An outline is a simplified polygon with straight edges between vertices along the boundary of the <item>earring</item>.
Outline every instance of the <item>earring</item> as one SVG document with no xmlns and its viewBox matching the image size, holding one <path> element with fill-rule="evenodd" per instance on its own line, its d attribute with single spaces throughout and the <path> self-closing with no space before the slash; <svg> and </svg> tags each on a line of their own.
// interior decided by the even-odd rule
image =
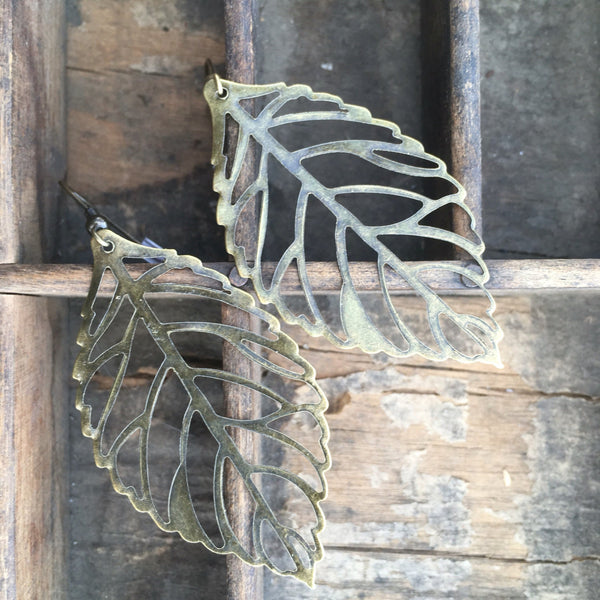
<svg viewBox="0 0 600 600">
<path fill-rule="evenodd" d="M 282 331 L 276 318 L 256 306 L 251 295 L 232 286 L 226 277 L 191 256 L 179 256 L 174 250 L 138 243 L 67 186 L 62 186 L 86 211 L 94 262 L 90 289 L 82 311 L 83 319 L 76 343 L 81 347 L 72 375 L 79 383 L 76 405 L 81 414 L 83 435 L 91 438 L 96 465 L 109 471 L 115 491 L 126 496 L 137 511 L 148 513 L 161 530 L 179 533 L 187 542 L 199 542 L 216 553 L 233 553 L 251 565 L 264 565 L 281 574 L 292 575 L 313 586 L 315 563 L 323 557 L 319 534 L 325 525 L 320 503 L 326 496 L 325 472 L 330 466 L 327 424 L 323 415 L 328 402 L 315 380 L 314 368 L 298 354 L 298 345 Z M 190 319 L 172 318 L 162 312 L 158 300 L 166 295 L 208 304 L 209 308 L 226 304 L 247 312 L 262 323 L 264 334 L 220 323 L 218 309 L 212 319 L 199 320 L 196 306 Z M 192 336 L 193 345 L 203 347 L 209 338 L 229 345 L 266 374 L 260 382 L 212 364 L 197 364 L 184 352 L 185 336 Z M 251 542 L 245 544 L 235 529 L 223 481 L 228 471 L 241 480 L 254 505 Z M 262 404 L 262 416 L 236 419 L 224 415 L 219 405 L 219 395 L 226 386 L 241 388 Z M 278 514 L 277 499 L 268 493 L 274 485 L 301 499 L 308 507 L 305 524 L 293 527 Z M 270 451 L 292 457 L 291 465 L 267 463 L 245 455 L 236 442 L 236 430 L 244 432 Z M 187 464 L 195 460 L 206 462 L 206 450 L 192 447 L 200 428 L 217 448 L 210 481 L 195 479 Z M 152 466 L 153 447 L 170 445 L 174 455 L 170 457 L 170 468 L 157 475 Z M 197 506 L 197 498 L 211 493 L 215 503 L 210 528 Z M 147 391 L 144 401 L 136 408 L 127 383 L 145 378 Z M 155 363 L 136 370 L 136 355 L 139 351 L 155 358 Z M 305 438 L 294 438 L 296 430 L 313 432 L 310 449 Z M 100 308 L 101 294 L 106 294 L 107 286 L 113 287 L 106 307 Z M 282 395 L 292 387 L 300 388 L 291 400 Z"/>
<path fill-rule="evenodd" d="M 299 355 L 297 343 L 280 330 L 279 320 L 256 305 L 251 295 L 233 286 L 223 274 L 203 266 L 200 260 L 133 239 L 66 186 L 62 186 L 86 209 L 94 259 L 94 270 L 77 342 L 81 347 L 72 376 L 80 382 L 76 406 L 81 412 L 83 433 L 92 439 L 96 465 L 109 470 L 115 491 L 126 496 L 138 511 L 148 513 L 159 527 L 219 553 L 233 553 L 251 565 L 261 565 L 313 585 L 315 564 L 324 554 L 318 537 L 325 524 L 320 504 L 326 495 L 325 471 L 330 467 L 325 397 L 315 380 L 314 368 Z M 241 276 L 250 279 L 261 303 L 274 305 L 282 319 L 340 347 L 405 357 L 417 354 L 432 360 L 484 361 L 501 366 L 498 345 L 503 333 L 492 316 L 496 304 L 484 285 L 490 277 L 482 256 L 485 246 L 474 231 L 474 218 L 465 202 L 465 191 L 439 158 L 426 153 L 419 142 L 402 134 L 394 123 L 373 118 L 366 108 L 346 104 L 334 95 L 313 92 L 308 86 L 278 84 L 253 86 L 221 80 L 207 60 L 208 77 L 203 90 L 213 119 L 214 190 L 219 194 L 217 221 L 225 227 L 226 246 Z M 306 254 L 307 212 L 316 203 L 334 223 L 330 240 L 335 247 L 339 282 L 339 326 L 334 325 L 319 305 Z M 297 190 L 290 219 L 293 238 L 272 266 L 265 265 L 267 232 L 278 209 L 270 192 L 273 163 L 294 179 Z M 199 321 L 197 315 L 182 320 L 163 313 L 156 298 L 166 295 L 237 307 L 261 321 L 266 334 L 221 324 L 218 317 Z M 182 337 L 192 335 L 202 347 L 204 337 L 219 340 L 262 369 L 267 376 L 259 382 L 212 365 L 198 365 L 184 352 Z M 348 250 L 351 235 L 375 254 L 381 311 L 375 319 L 358 293 Z M 192 442 L 200 430 L 217 445 L 210 486 L 214 504 L 214 527 L 208 527 L 198 509 L 197 496 L 207 492 L 207 481 L 195 482 L 187 465 L 195 456 Z M 429 286 L 429 276 L 438 271 L 451 271 L 477 291 L 487 305 L 481 315 L 459 313 Z M 406 263 L 392 241 L 407 237 L 454 245 L 469 261 Z M 232 520 L 224 483 L 227 472 L 239 478 L 254 505 L 251 542 L 242 540 Z M 176 434 L 171 467 L 157 477 L 152 470 L 152 446 L 165 405 L 171 408 L 170 424 Z M 257 398 L 263 415 L 236 420 L 223 414 L 217 398 L 229 387 L 237 386 Z M 428 339 L 405 316 L 390 291 L 393 280 L 402 280 L 424 301 Z M 356 214 L 357 202 L 375 208 L 380 199 L 416 206 L 402 221 L 370 223 Z M 236 443 L 235 429 L 255 437 L 268 449 L 294 457 L 289 466 L 263 464 L 255 457 L 246 457 Z M 127 400 L 127 380 L 141 376 L 134 366 L 138 350 L 154 349 L 155 365 L 144 370 L 148 388 L 144 403 L 137 410 Z M 303 526 L 291 526 L 278 513 L 280 501 L 268 493 L 281 485 L 309 506 Z M 374 168 L 386 177 L 355 181 L 353 169 L 337 170 L 335 183 L 324 180 L 330 166 L 317 164 L 339 154 Z M 471 235 L 464 236 L 437 226 L 434 218 L 445 209 L 461 209 L 471 220 Z M 255 251 L 236 238 L 239 223 L 259 212 Z M 307 309 L 297 312 L 281 288 L 288 273 L 297 278 Z M 294 127 L 316 125 L 318 141 L 294 142 Z M 316 445 L 294 437 L 291 428 L 299 423 L 301 430 L 316 433 Z M 258 167 L 249 184 L 244 168 L 257 154 Z M 108 305 L 101 309 L 99 300 L 107 285 L 112 286 Z M 300 388 L 289 400 L 290 383 Z"/>
<path fill-rule="evenodd" d="M 227 250 L 234 258 L 240 276 L 250 279 L 261 304 L 273 304 L 284 321 L 300 326 L 312 336 L 322 336 L 340 348 L 359 348 L 368 353 L 383 352 L 396 358 L 417 354 L 434 361 L 450 358 L 463 362 L 482 361 L 501 366 L 498 345 L 503 333 L 492 315 L 496 304 L 484 286 L 490 276 L 482 257 L 484 245 L 472 228 L 469 238 L 441 228 L 430 222 L 445 209 L 464 210 L 474 228 L 474 218 L 465 201 L 466 192 L 459 182 L 449 175 L 443 160 L 425 152 L 421 143 L 402 134 L 396 124 L 373 118 L 366 108 L 346 104 L 337 96 L 313 92 L 307 85 L 246 85 L 220 79 L 208 61 L 204 95 L 212 112 L 214 189 L 219 195 L 217 219 L 225 228 Z M 313 207 L 333 223 L 328 236 L 335 247 L 339 284 L 338 317 L 341 327 L 331 323 L 319 306 L 306 256 L 307 213 Z M 376 320 L 357 292 L 348 253 L 349 242 L 366 246 L 375 258 L 381 303 Z M 477 291 L 486 304 L 480 316 L 459 313 L 427 283 L 432 274 L 451 271 Z M 454 246 L 471 261 L 407 264 L 393 247 L 411 237 Z M 426 339 L 404 318 L 389 289 L 394 279 L 403 281 L 423 300 L 428 327 Z M 278 216 L 288 220 L 287 228 L 294 233 L 270 271 L 265 264 L 266 235 Z M 271 196 L 271 174 L 274 169 L 284 172 L 295 183 L 296 196 L 286 215 Z M 235 235 L 239 222 L 258 212 L 256 250 L 250 250 Z M 405 219 L 387 224 L 376 219 L 378 204 L 391 199 L 401 212 L 405 206 L 415 207 Z M 283 279 L 288 275 L 298 281 L 307 306 L 302 312 L 295 311 L 281 288 Z M 249 184 L 242 182 L 243 166 L 255 158 L 258 167 Z M 355 161 L 340 170 L 327 161 L 336 155 Z M 355 214 L 358 204 L 369 205 L 371 223 Z M 354 164 L 378 171 L 370 178 L 361 176 Z M 309 127 L 313 139 L 301 138 Z M 430 191 L 441 188 L 444 192 L 436 195 Z"/>
</svg>

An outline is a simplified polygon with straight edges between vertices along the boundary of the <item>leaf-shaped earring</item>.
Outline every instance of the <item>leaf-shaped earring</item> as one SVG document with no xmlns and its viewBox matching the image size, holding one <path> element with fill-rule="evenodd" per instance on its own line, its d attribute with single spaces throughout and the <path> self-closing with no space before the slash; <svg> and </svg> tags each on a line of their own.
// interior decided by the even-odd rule
<svg viewBox="0 0 600 600">
<path fill-rule="evenodd" d="M 366 108 L 346 104 L 337 96 L 314 92 L 306 85 L 248 85 L 222 80 L 209 68 L 204 93 L 212 114 L 213 140 L 214 189 L 219 195 L 217 221 L 225 227 L 227 251 L 234 257 L 239 274 L 251 279 L 258 298 L 265 304 L 272 303 L 285 321 L 302 326 L 312 336 L 322 336 L 342 348 L 360 347 L 364 352 L 384 352 L 397 358 L 417 354 L 433 360 L 452 358 L 462 362 L 483 361 L 501 366 L 497 345 L 503 335 L 492 315 L 496 304 L 484 286 L 490 276 L 482 258 L 484 245 L 475 232 L 468 238 L 436 226 L 430 222 L 440 209 L 458 207 L 470 217 L 473 228 L 473 215 L 464 202 L 466 190 L 448 174 L 443 160 L 426 153 L 419 142 L 401 134 L 397 124 L 373 118 Z M 339 295 L 339 328 L 327 321 L 318 304 L 306 261 L 307 211 L 314 205 L 333 222 L 331 237 L 335 248 L 341 284 Z M 283 171 L 294 180 L 297 191 L 296 206 L 283 216 L 294 234 L 276 260 L 272 278 L 265 276 L 265 239 L 279 209 L 270 196 L 271 170 Z M 382 302 L 376 324 L 359 295 L 353 281 L 348 254 L 348 238 L 358 239 L 375 255 Z M 437 270 L 450 270 L 469 282 L 469 287 L 477 288 L 487 305 L 481 316 L 457 313 L 448 302 L 430 288 L 426 278 Z M 410 236 L 454 246 L 473 261 L 470 267 L 465 261 L 407 264 L 392 248 L 401 239 Z M 390 279 L 401 277 L 423 301 L 428 330 L 425 340 L 401 313 L 390 292 Z M 359 202 L 370 207 L 371 218 L 382 200 L 391 198 L 402 213 L 402 205 L 417 206 L 407 218 L 389 224 L 367 223 L 352 210 Z M 281 293 L 281 282 L 288 271 L 296 271 L 307 307 L 302 313 L 293 310 L 289 297 Z M 251 251 L 235 236 L 239 222 L 258 211 L 257 250 Z M 334 155 L 349 157 L 380 174 L 363 180 L 353 167 L 338 172 L 325 161 Z M 256 153 L 257 172 L 249 184 L 240 175 L 252 152 Z M 414 188 L 427 183 L 448 188 L 444 194 L 433 198 Z M 302 142 L 300 127 L 316 130 L 318 142 Z M 399 183 L 387 183 L 390 175 L 405 178 Z M 226 137 L 228 145 L 229 164 L 224 149 Z"/>
<path fill-rule="evenodd" d="M 96 465 L 109 470 L 115 491 L 126 496 L 138 511 L 148 513 L 161 530 L 179 533 L 187 542 L 200 542 L 216 553 L 233 553 L 251 565 L 265 565 L 277 573 L 292 575 L 313 586 L 315 563 L 323 556 L 319 535 L 325 524 L 320 504 L 326 495 L 325 471 L 329 468 L 328 430 L 324 415 L 327 402 L 315 379 L 314 368 L 299 355 L 297 343 L 281 331 L 277 319 L 256 306 L 251 295 L 232 286 L 226 277 L 190 256 L 179 256 L 174 250 L 151 247 L 130 241 L 110 230 L 117 228 L 76 193 L 62 185 L 86 209 L 94 259 L 91 287 L 82 311 L 83 320 L 77 341 L 81 348 L 72 373 L 79 384 L 76 404 L 81 413 L 83 434 L 92 438 Z M 167 295 L 236 307 L 261 320 L 265 334 L 220 324 L 218 310 L 214 319 L 166 319 L 154 298 Z M 196 365 L 182 349 L 182 336 L 192 336 L 192 343 L 203 348 L 207 337 L 233 346 L 244 359 L 255 362 L 266 375 L 262 383 L 211 365 Z M 230 518 L 236 507 L 227 505 L 224 481 L 228 468 L 240 479 L 254 506 L 251 542 L 243 543 Z M 218 404 L 219 393 L 229 385 L 241 388 L 262 403 L 262 416 L 236 419 L 224 415 Z M 301 500 L 307 507 L 305 525 L 294 528 L 282 518 L 268 488 L 285 486 L 285 497 Z M 263 464 L 245 455 L 236 444 L 235 430 L 242 430 L 279 457 L 292 455 L 291 467 L 272 462 Z M 197 478 L 191 464 L 196 459 L 207 463 L 206 450 L 192 447 L 200 428 L 216 447 L 211 480 Z M 170 469 L 157 474 L 152 467 L 153 446 L 164 452 L 171 439 Z M 146 377 L 147 391 L 144 401 L 135 407 L 126 382 Z M 209 518 L 198 510 L 197 497 L 214 495 L 214 515 Z M 114 289 L 106 307 L 99 310 L 100 291 L 111 281 Z M 136 351 L 155 358 L 155 364 L 136 370 Z M 281 394 L 291 383 L 306 389 L 295 395 L 296 403 Z M 170 419 L 167 437 L 161 437 L 159 420 L 164 426 L 166 414 Z M 131 261 L 151 263 L 144 270 Z"/>
</svg>

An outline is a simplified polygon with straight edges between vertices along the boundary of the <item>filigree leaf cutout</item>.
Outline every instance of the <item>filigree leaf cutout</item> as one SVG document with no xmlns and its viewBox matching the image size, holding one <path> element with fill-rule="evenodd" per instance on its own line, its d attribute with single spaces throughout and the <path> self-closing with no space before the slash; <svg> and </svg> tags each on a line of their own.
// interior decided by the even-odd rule
<svg viewBox="0 0 600 600">
<path fill-rule="evenodd" d="M 279 329 L 278 320 L 256 306 L 250 294 L 232 287 L 226 278 L 191 256 L 178 256 L 174 250 L 156 249 L 129 242 L 107 229 L 97 233 L 109 246 L 110 253 L 93 239 L 94 267 L 90 290 L 82 312 L 83 322 L 77 341 L 82 348 L 74 367 L 74 378 L 80 382 L 76 406 L 81 412 L 83 433 L 92 439 L 96 465 L 108 469 L 116 492 L 126 495 L 138 511 L 148 513 L 162 530 L 179 533 L 188 542 L 200 542 L 216 553 L 233 553 L 252 565 L 265 565 L 277 573 L 290 574 L 312 586 L 316 561 L 322 557 L 322 547 L 318 537 L 325 524 L 319 503 L 326 497 L 325 471 L 329 468 L 328 429 L 324 417 L 327 401 L 315 381 L 314 368 L 298 354 L 297 344 Z M 199 299 L 219 308 L 224 302 L 257 317 L 265 330 L 263 334 L 220 323 L 220 310 L 214 320 L 172 321 L 159 314 L 153 300 L 167 294 L 189 301 Z M 211 337 L 234 347 L 242 357 L 256 364 L 264 376 L 262 383 L 212 365 L 197 365 L 180 349 L 181 334 L 196 336 L 199 343 Z M 214 497 L 214 532 L 209 532 L 191 492 L 194 467 L 190 455 L 208 461 L 205 450 L 192 447 L 194 437 L 190 432 L 198 420 L 215 447 L 214 467 L 198 493 Z M 175 424 L 169 424 L 168 435 L 176 434 L 171 472 L 154 473 L 148 450 L 158 439 L 157 408 L 176 403 L 167 390 L 178 386 L 184 399 Z M 228 506 L 224 481 L 226 469 L 235 469 L 253 506 L 251 541 L 243 542 L 230 517 L 237 506 Z M 260 399 L 263 408 L 260 418 L 231 418 L 222 413 L 214 396 L 216 387 L 237 386 Z M 309 506 L 307 524 L 285 522 L 262 480 L 292 490 Z M 137 410 L 128 394 L 129 369 L 135 360 L 135 349 L 156 345 L 157 364 L 147 365 L 133 377 L 148 379 L 146 399 Z M 250 459 L 236 443 L 234 430 L 247 432 L 257 443 L 271 447 L 279 458 L 268 461 Z M 102 280 L 112 279 L 115 289 L 106 309 L 100 312 L 98 294 Z M 311 393 L 295 403 L 283 397 L 281 391 L 293 386 L 304 388 Z M 152 259 L 156 264 L 140 275 L 132 276 L 131 259 Z M 281 455 L 291 452 L 302 467 L 297 473 L 283 465 Z M 174 283 L 167 274 L 187 273 L 193 282 Z M 93 390 L 102 383 L 106 394 L 98 403 Z M 314 435 L 310 449 L 304 442 L 307 426 Z M 293 424 L 299 422 L 304 431 L 299 442 Z M 112 377 L 101 374 L 105 366 L 112 365 Z M 124 315 L 126 323 L 118 326 L 120 316 Z M 278 387 L 267 382 L 284 382 Z"/>
<path fill-rule="evenodd" d="M 419 142 L 402 134 L 396 124 L 373 118 L 366 108 L 346 104 L 336 96 L 314 92 L 307 86 L 278 84 L 254 86 L 222 81 L 224 92 L 218 95 L 214 77 L 208 79 L 203 90 L 212 112 L 213 140 L 214 190 L 220 194 L 217 221 L 225 227 L 227 249 L 234 257 L 240 275 L 250 278 L 261 303 L 272 303 L 285 321 L 302 326 L 312 336 L 324 336 L 332 343 L 344 348 L 358 347 L 369 353 L 382 351 L 397 358 L 417 354 L 433 360 L 455 359 L 464 362 L 479 360 L 500 365 L 497 343 L 503 335 L 492 315 L 496 304 L 484 286 L 490 275 L 481 257 L 485 246 L 474 231 L 468 238 L 436 226 L 431 217 L 442 208 L 460 207 L 475 223 L 465 200 L 465 189 L 449 175 L 442 160 L 426 153 Z M 339 326 L 326 321 L 307 269 L 307 208 L 314 204 L 336 223 L 332 228 L 341 283 L 339 294 Z M 269 187 L 273 167 L 293 177 L 298 190 L 294 208 L 287 208 L 288 230 L 293 230 L 291 241 L 277 257 L 272 279 L 265 277 L 265 237 L 276 213 L 287 209 L 276 205 Z M 361 240 L 376 258 L 381 300 L 377 317 L 369 313 L 353 282 L 348 254 L 348 236 Z M 428 279 L 436 270 L 451 270 L 478 291 L 485 304 L 480 315 L 457 312 L 427 284 Z M 396 242 L 415 237 L 458 248 L 472 260 L 408 264 L 393 249 Z M 424 302 L 424 315 L 428 322 L 426 339 L 402 314 L 389 289 L 390 276 L 403 278 Z M 358 217 L 351 201 L 365 202 L 375 216 L 384 198 L 392 198 L 399 208 L 410 203 L 418 207 L 407 217 L 392 223 L 369 223 Z M 307 308 L 299 312 L 292 308 L 290 297 L 282 294 L 280 284 L 287 272 L 296 270 Z M 255 207 L 258 214 L 257 250 L 251 252 L 236 236 L 236 228 L 243 219 L 251 218 Z M 401 179 L 399 184 L 378 183 L 376 179 L 361 179 L 360 166 Z M 353 161 L 352 166 L 332 174 L 325 162 L 335 155 Z M 300 127 L 314 127 L 319 142 L 304 142 L 296 134 Z M 419 187 L 443 184 L 442 197 L 420 191 Z M 243 166 L 255 161 L 256 173 L 248 180 Z M 339 124 L 351 126 L 350 133 L 337 134 Z"/>
</svg>

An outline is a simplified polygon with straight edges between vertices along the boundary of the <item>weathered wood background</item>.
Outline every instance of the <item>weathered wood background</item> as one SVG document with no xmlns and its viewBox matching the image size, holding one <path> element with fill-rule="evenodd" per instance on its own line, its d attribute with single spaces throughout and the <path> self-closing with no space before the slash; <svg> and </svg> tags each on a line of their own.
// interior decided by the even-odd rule
<svg viewBox="0 0 600 600">
<path fill-rule="evenodd" d="M 500 299 L 497 314 L 506 336 L 501 348 L 506 369 L 396 360 L 337 350 L 294 329 L 304 356 L 316 366 L 320 381 L 330 398 L 331 449 L 335 464 L 329 474 L 330 496 L 324 507 L 328 521 L 324 537 L 327 555 L 319 566 L 315 591 L 265 573 L 265 598 L 384 599 L 490 598 L 593 599 L 600 585 L 600 357 L 597 340 L 600 326 L 599 295 L 562 293 Z M 70 183 L 130 229 L 207 261 L 224 259 L 222 232 L 214 223 L 215 201 L 208 164 L 211 135 L 206 105 L 200 96 L 205 56 L 221 67 L 224 61 L 223 8 L 218 0 L 70 0 L 68 16 L 68 166 Z M 593 0 L 560 2 L 504 0 L 482 4 L 484 223 L 495 256 L 598 256 L 597 168 L 598 100 L 597 57 L 599 8 Z M 370 107 L 374 115 L 395 120 L 407 134 L 422 138 L 420 49 L 419 4 L 413 1 L 260 1 L 257 39 L 258 81 L 299 81 Z M 225 559 L 160 532 L 113 492 L 106 474 L 94 468 L 89 441 L 80 436 L 78 413 L 71 414 L 71 537 L 69 598 L 225 598 Z M 65 204 L 61 213 L 61 261 L 89 262 L 88 240 L 76 209 Z M 419 324 L 417 301 L 402 296 L 406 312 Z M 72 301 L 71 340 L 75 335 L 80 301 Z M 566 75 L 580 85 L 563 85 Z"/>
<path fill-rule="evenodd" d="M 65 372 L 67 363 L 66 305 L 53 299 L 0 295 L 0 598 L 49 598 L 55 589 L 66 589 L 67 567 L 67 460 L 65 440 L 67 433 L 66 380 L 53 375 Z M 25 0 L 0 4 L 0 263 L 29 262 L 35 263 L 50 259 L 56 238 L 56 180 L 63 176 L 65 166 L 64 81 L 64 54 L 62 49 L 65 33 L 64 4 L 57 0 L 49 0 L 39 7 L 36 1 Z"/>
</svg>

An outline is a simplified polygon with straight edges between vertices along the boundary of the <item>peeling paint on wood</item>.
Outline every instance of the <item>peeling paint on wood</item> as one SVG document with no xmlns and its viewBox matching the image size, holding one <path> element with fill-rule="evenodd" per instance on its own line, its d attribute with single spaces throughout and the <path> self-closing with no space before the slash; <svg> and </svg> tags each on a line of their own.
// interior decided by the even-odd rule
<svg viewBox="0 0 600 600">
<path fill-rule="evenodd" d="M 433 475 L 422 471 L 421 462 L 428 450 L 416 450 L 408 453 L 403 459 L 400 473 L 402 490 L 405 501 L 400 504 L 391 504 L 390 508 L 397 518 L 406 521 L 415 521 L 422 524 L 419 533 L 426 536 L 428 548 L 436 549 L 462 549 L 470 547 L 472 531 L 469 511 L 465 503 L 467 488 L 467 482 L 453 475 Z"/>
<path fill-rule="evenodd" d="M 284 579 L 268 578 L 265 588 L 265 599 L 293 598 L 297 600 L 402 600 L 443 600 L 452 599 L 485 600 L 522 600 L 526 597 L 520 587 L 520 580 L 526 574 L 524 565 L 474 559 L 470 560 L 428 556 L 419 554 L 405 556 L 392 553 L 356 551 L 352 554 L 334 549 L 329 551 L 330 560 L 322 566 L 316 589 L 311 590 Z M 497 580 L 493 586 L 488 583 Z"/>
<path fill-rule="evenodd" d="M 599 500 L 600 474 L 600 403 L 579 398 L 559 397 L 540 398 L 536 404 L 534 433 L 528 437 L 528 460 L 532 482 L 532 493 L 523 506 L 523 527 L 530 560 L 568 561 L 593 558 L 600 559 L 598 538 L 600 530 L 600 504 Z"/>
<path fill-rule="evenodd" d="M 403 394 L 382 394 L 381 403 L 383 409 L 390 419 L 391 424 L 402 429 L 421 423 L 425 425 L 429 432 L 434 432 L 443 439 L 450 442 L 465 441 L 467 425 L 466 421 L 467 411 L 467 406 L 458 406 L 433 395 Z"/>
<path fill-rule="evenodd" d="M 383 360 L 379 357 L 332 351 L 319 341 L 293 330 L 311 360 L 317 361 L 332 376 L 319 380 L 339 410 L 327 415 L 332 429 L 331 447 L 335 465 L 329 475 L 330 497 L 324 508 L 329 522 L 324 534 L 326 554 L 320 570 L 321 584 L 313 598 L 503 598 L 593 598 L 589 590 L 598 573 L 597 562 L 590 558 L 600 553 L 595 506 L 600 505 L 595 476 L 598 450 L 593 439 L 598 427 L 595 401 L 588 397 L 548 397 L 519 374 L 548 348 L 553 324 L 539 316 L 532 325 L 532 298 L 500 298 L 497 316 L 505 327 L 507 368 L 502 371 L 480 365 L 432 364 L 417 360 Z M 467 562 L 472 569 L 455 591 L 423 594 L 399 578 L 382 582 L 369 567 L 374 552 L 385 551 L 392 562 L 411 556 L 426 577 L 428 552 Z M 596 359 L 577 346 L 578 338 L 565 338 L 562 362 L 554 365 L 562 380 L 580 385 L 572 375 Z M 594 305 L 564 294 L 561 330 L 593 311 Z M 267 577 L 265 598 L 271 600 L 286 594 L 302 599 L 302 591 Z M 332 571 L 338 561 L 353 565 L 353 570 L 362 574 L 362 585 L 351 577 L 343 584 Z M 402 298 L 404 310 L 411 312 L 414 299 Z M 445 406 L 451 410 L 446 421 L 436 412 Z M 547 295 L 540 306 L 553 306 L 553 295 Z M 440 569 L 448 568 L 448 563 L 436 562 Z M 570 580 L 577 571 L 582 581 Z M 547 549 L 546 559 L 539 548 Z M 553 588 L 562 595 L 552 596 Z"/>
</svg>

